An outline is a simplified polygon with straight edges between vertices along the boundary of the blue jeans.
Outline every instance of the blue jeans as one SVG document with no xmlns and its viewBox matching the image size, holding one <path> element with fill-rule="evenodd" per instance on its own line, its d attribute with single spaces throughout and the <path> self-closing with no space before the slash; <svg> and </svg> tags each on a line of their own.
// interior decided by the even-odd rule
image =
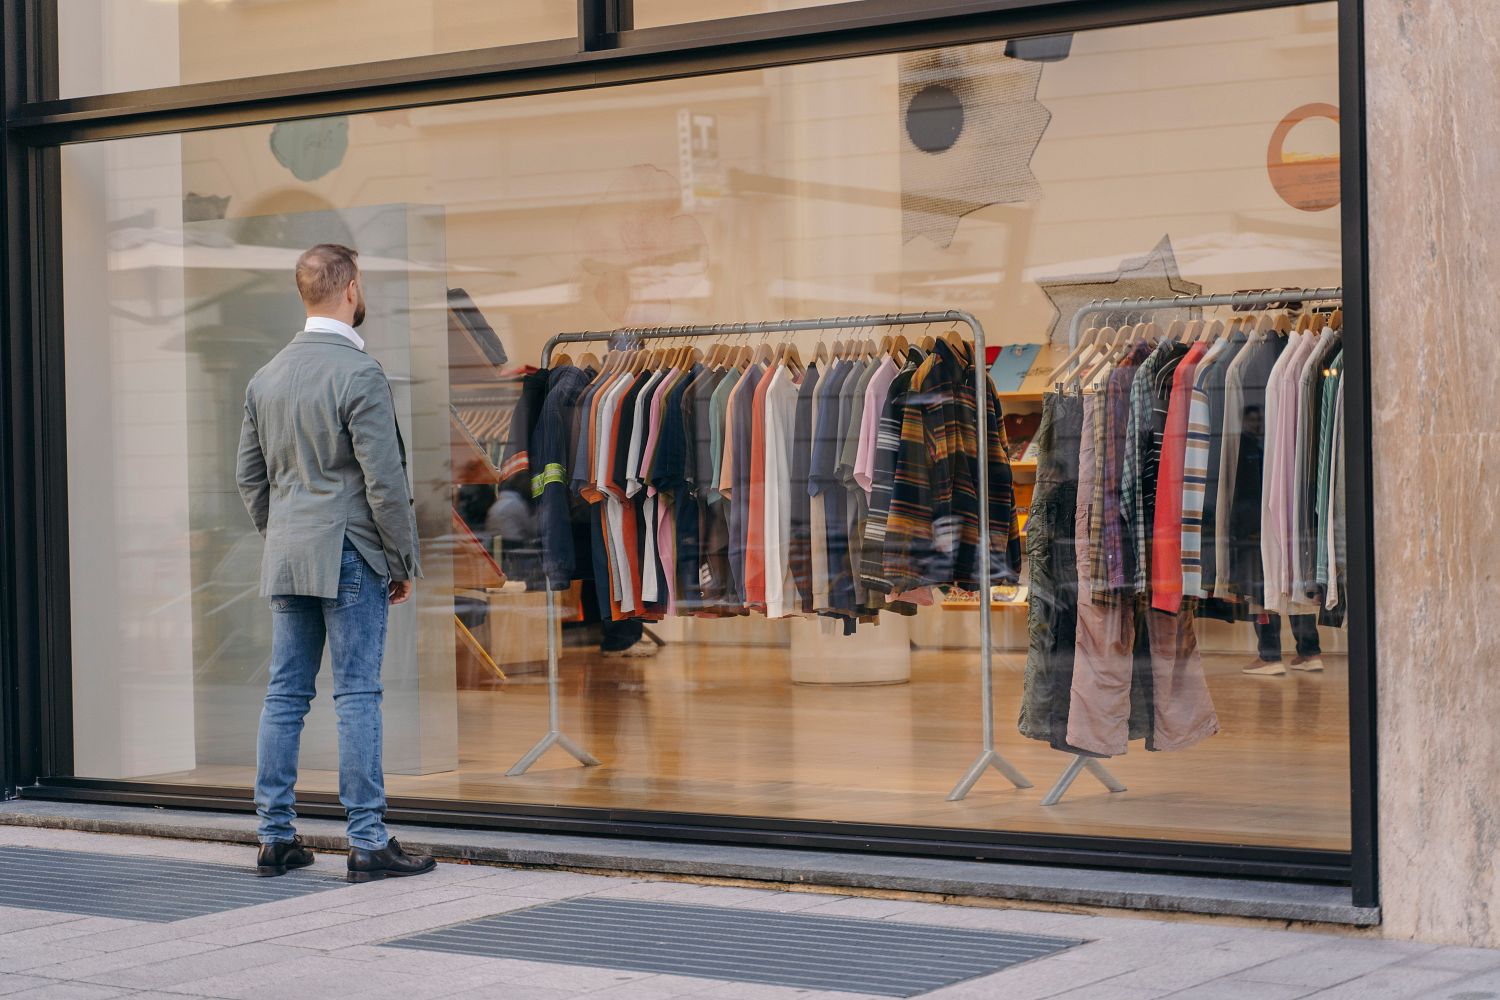
<svg viewBox="0 0 1500 1000">
<path fill-rule="evenodd" d="M 339 797 L 347 813 L 349 844 L 374 851 L 386 846 L 388 836 L 383 820 L 386 809 L 382 762 L 381 671 L 389 614 L 388 581 L 372 570 L 346 538 L 337 597 L 279 596 L 272 598 L 273 624 L 271 675 L 259 727 L 255 799 L 260 822 L 257 835 L 262 843 L 290 841 L 294 836 L 294 791 L 303 723 L 311 703 L 326 641 L 331 652 L 339 754 Z"/>
</svg>

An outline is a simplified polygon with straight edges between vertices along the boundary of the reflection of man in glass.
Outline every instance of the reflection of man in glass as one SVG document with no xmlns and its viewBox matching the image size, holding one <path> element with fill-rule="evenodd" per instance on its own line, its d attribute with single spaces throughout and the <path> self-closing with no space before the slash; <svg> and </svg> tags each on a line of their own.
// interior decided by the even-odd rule
<svg viewBox="0 0 1500 1000">
<path fill-rule="evenodd" d="M 1244 673 L 1262 676 L 1282 676 L 1288 672 L 1283 660 L 1281 616 L 1273 612 L 1262 612 L 1255 619 L 1258 658 L 1242 668 Z M 1314 672 L 1323 670 L 1316 615 L 1290 615 L 1288 618 L 1295 643 L 1296 654 L 1290 662 L 1293 670 Z M 1248 459 L 1258 471 L 1263 467 L 1264 415 L 1261 407 L 1247 406 L 1244 411 L 1241 445 L 1242 462 Z M 1247 500 L 1256 508 L 1251 512 L 1257 524 L 1259 519 L 1259 490 Z M 1254 543 L 1259 546 L 1258 531 Z"/>
<path fill-rule="evenodd" d="M 435 867 L 431 857 L 407 855 L 386 831 L 382 759 L 381 670 L 390 606 L 408 601 L 420 572 L 414 506 L 390 386 L 379 363 L 365 353 L 358 328 L 366 311 L 356 252 L 336 244 L 319 244 L 299 256 L 294 277 L 307 314 L 306 326 L 248 384 L 237 466 L 237 483 L 256 528 L 265 538 L 261 593 L 270 599 L 273 621 L 270 681 L 260 722 L 255 797 L 260 823 L 257 874 L 272 877 L 314 861 L 294 832 L 294 793 L 301 733 L 326 644 L 331 654 L 339 748 L 339 794 L 348 816 L 350 882 L 419 874 Z"/>
</svg>

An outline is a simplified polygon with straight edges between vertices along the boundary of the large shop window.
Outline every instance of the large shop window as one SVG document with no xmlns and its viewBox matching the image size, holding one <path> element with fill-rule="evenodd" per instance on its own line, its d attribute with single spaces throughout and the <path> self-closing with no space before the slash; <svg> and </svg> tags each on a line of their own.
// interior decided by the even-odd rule
<svg viewBox="0 0 1500 1000">
<path fill-rule="evenodd" d="M 332 240 L 360 249 L 370 309 L 362 332 L 394 383 L 425 548 L 417 601 L 396 610 L 385 667 L 389 789 L 402 797 L 904 826 L 1348 850 L 1350 842 L 1341 336 L 1337 300 L 1287 301 L 1254 310 L 1134 308 L 1072 319 L 1092 302 L 1340 284 L 1336 50 L 1331 3 L 1096 31 L 1035 47 L 994 43 L 579 92 L 75 145 L 62 149 L 75 770 L 79 776 L 248 788 L 269 651 L 270 614 L 256 593 L 262 546 L 235 491 L 234 462 L 246 381 L 302 327 L 290 269 L 301 247 Z M 561 331 L 954 308 L 974 312 L 993 346 L 979 359 L 961 326 L 564 345 L 540 371 L 544 342 Z M 991 482 L 995 714 L 999 751 L 1037 787 L 1019 790 L 992 771 L 960 802 L 946 799 L 981 747 L 976 470 Z M 506 775 L 548 725 L 549 596 L 559 610 L 561 728 L 603 764 L 586 768 L 554 749 L 522 776 Z M 319 700 L 303 744 L 304 789 L 337 788 L 331 704 Z M 1129 790 L 1112 794 L 1086 774 L 1053 806 L 1042 795 L 1078 753 L 1098 757 Z M 987 365 L 1001 419 L 976 432 L 974 365 Z"/>
<path fill-rule="evenodd" d="M 268 74 L 372 63 L 386 60 L 573 37 L 577 29 L 577 5 L 559 0 L 56 0 L 58 24 L 58 97 L 66 98 L 185 85 Z"/>
</svg>

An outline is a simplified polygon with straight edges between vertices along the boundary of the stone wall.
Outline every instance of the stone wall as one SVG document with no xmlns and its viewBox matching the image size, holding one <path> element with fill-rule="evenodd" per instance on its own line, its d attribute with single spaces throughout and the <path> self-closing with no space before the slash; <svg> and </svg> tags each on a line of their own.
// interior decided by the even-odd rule
<svg viewBox="0 0 1500 1000">
<path fill-rule="evenodd" d="M 1379 711 L 1381 877 L 1386 933 L 1395 937 L 1500 947 L 1500 529 L 1500 243 L 1500 11 L 1491 0 L 1365 0 L 1368 107 Z"/>
</svg>

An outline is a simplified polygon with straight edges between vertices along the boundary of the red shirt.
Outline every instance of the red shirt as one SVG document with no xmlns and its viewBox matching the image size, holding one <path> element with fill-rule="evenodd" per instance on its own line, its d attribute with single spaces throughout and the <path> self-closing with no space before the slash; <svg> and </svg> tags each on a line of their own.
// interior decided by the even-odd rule
<svg viewBox="0 0 1500 1000">
<path fill-rule="evenodd" d="M 1189 410 L 1195 369 L 1209 347 L 1205 342 L 1193 343 L 1175 370 L 1161 450 L 1153 528 L 1151 566 L 1152 608 L 1175 614 L 1180 610 L 1183 597 L 1181 537 L 1185 458 Z"/>
</svg>

